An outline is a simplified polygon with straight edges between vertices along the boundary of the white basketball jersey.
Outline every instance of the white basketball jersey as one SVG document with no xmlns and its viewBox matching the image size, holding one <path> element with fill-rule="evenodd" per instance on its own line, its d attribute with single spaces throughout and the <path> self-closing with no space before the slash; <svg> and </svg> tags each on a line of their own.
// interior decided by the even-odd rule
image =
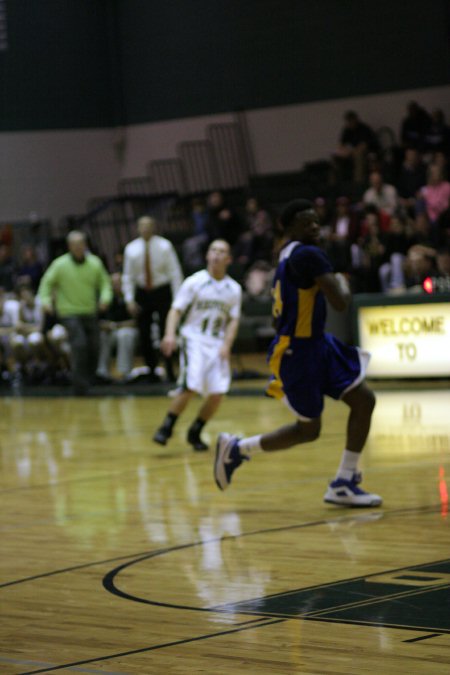
<svg viewBox="0 0 450 675">
<path fill-rule="evenodd" d="M 205 270 L 201 270 L 186 279 L 181 286 L 171 306 L 181 311 L 184 315 L 181 322 L 180 332 L 182 336 L 212 342 L 219 342 L 223 340 L 226 326 L 231 319 L 240 318 L 242 291 L 240 285 L 228 276 L 220 280 L 215 279 Z"/>
</svg>

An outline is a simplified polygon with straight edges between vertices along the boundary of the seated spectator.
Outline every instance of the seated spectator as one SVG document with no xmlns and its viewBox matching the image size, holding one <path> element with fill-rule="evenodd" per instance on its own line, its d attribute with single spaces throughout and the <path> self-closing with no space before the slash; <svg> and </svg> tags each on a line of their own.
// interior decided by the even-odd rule
<svg viewBox="0 0 450 675">
<path fill-rule="evenodd" d="M 377 292 L 381 290 L 379 280 L 378 270 L 384 255 L 385 249 L 380 224 L 380 217 L 378 213 L 375 209 L 371 208 L 366 212 L 362 226 L 362 230 L 365 234 L 359 236 L 357 241 L 351 245 L 352 273 L 352 278 L 353 292 Z"/>
<path fill-rule="evenodd" d="M 331 216 L 330 209 L 328 203 L 326 199 L 322 197 L 318 197 L 314 199 L 314 205 L 316 213 L 318 217 L 318 222 L 320 226 L 320 230 L 321 242 L 323 246 L 329 237 L 331 229 Z"/>
<path fill-rule="evenodd" d="M 382 292 L 398 292 L 404 289 L 404 275 L 403 271 L 404 263 L 409 244 L 406 229 L 406 224 L 405 220 L 398 216 L 393 216 L 390 222 L 388 231 L 384 234 L 382 239 L 385 248 L 382 260 L 380 261 L 379 274 L 380 286 Z"/>
<path fill-rule="evenodd" d="M 443 248 L 450 247 L 450 208 L 443 212 L 440 216 L 438 221 L 437 238 L 437 248 Z"/>
<path fill-rule="evenodd" d="M 116 250 L 113 256 L 112 271 L 112 273 L 122 273 L 123 269 L 124 255 L 124 250 L 125 249 L 121 248 L 117 250 Z"/>
<path fill-rule="evenodd" d="M 16 272 L 16 268 L 14 260 L 11 254 L 11 249 L 8 244 L 0 243 L 0 287 L 4 289 L 5 292 L 10 293 L 14 291 Z"/>
<path fill-rule="evenodd" d="M 234 246 L 242 232 L 243 226 L 238 214 L 233 210 L 225 205 L 224 206 L 209 223 L 208 227 L 209 233 L 209 242 L 218 239 L 224 240 L 229 244 L 231 248 Z"/>
<path fill-rule="evenodd" d="M 19 318 L 15 331 L 10 340 L 11 349 L 17 375 L 31 383 L 42 382 L 48 373 L 49 365 L 49 354 L 43 331 L 44 317 L 40 304 L 31 286 L 23 285 L 18 288 Z"/>
<path fill-rule="evenodd" d="M 212 233 L 216 229 L 219 218 L 219 213 L 225 206 L 223 194 L 219 191 L 214 191 L 208 195 L 206 206 L 201 198 L 194 198 L 192 201 L 192 207 L 190 216 L 193 224 L 193 235 L 185 239 L 181 248 L 181 260 L 183 269 L 188 275 L 203 268 L 207 249 L 210 241 L 212 241 Z"/>
<path fill-rule="evenodd" d="M 361 184 L 365 182 L 367 175 L 367 165 L 369 152 L 377 152 L 377 142 L 376 137 L 373 131 L 368 125 L 361 121 L 356 112 L 352 111 L 347 111 L 344 116 L 345 123 L 340 136 L 340 143 L 334 159 L 341 171 L 342 177 L 347 177 L 350 168 L 350 176 L 355 183 Z"/>
<path fill-rule="evenodd" d="M 271 298 L 272 284 L 274 273 L 274 267 L 264 260 L 257 261 L 248 269 L 244 279 L 244 290 L 247 297 L 259 299 L 266 299 Z"/>
<path fill-rule="evenodd" d="M 428 168 L 426 185 L 421 188 L 419 192 L 419 197 L 423 204 L 423 207 L 428 217 L 431 227 L 431 232 L 433 240 L 436 244 L 438 237 L 438 222 L 440 215 L 450 207 L 450 182 L 444 180 L 441 167 L 437 164 L 431 164 Z"/>
<path fill-rule="evenodd" d="M 350 201 L 346 196 L 342 196 L 336 199 L 335 208 L 335 213 L 331 221 L 329 233 L 325 240 L 324 247 L 333 265 L 335 272 L 348 272 L 351 265 L 351 244 L 356 241 L 359 229 L 359 222 L 356 212 L 352 210 Z"/>
<path fill-rule="evenodd" d="M 436 264 L 437 276 L 442 278 L 444 277 L 450 279 L 450 244 L 449 246 L 441 247 L 437 249 L 436 256 Z"/>
<path fill-rule="evenodd" d="M 236 262 L 245 267 L 252 265 L 254 262 L 262 260 L 268 262 L 272 262 L 274 237 L 273 222 L 269 214 L 265 209 L 261 208 L 257 199 L 253 197 L 246 200 L 245 211 L 245 223 L 246 229 L 240 236 L 233 250 L 233 256 Z"/>
<path fill-rule="evenodd" d="M 418 210 L 413 219 L 408 221 L 407 230 L 408 248 L 416 244 L 424 245 L 430 247 L 432 246 L 432 238 L 431 227 L 426 212 Z"/>
<path fill-rule="evenodd" d="M 34 292 L 37 292 L 38 287 L 44 271 L 43 266 L 38 259 L 36 251 L 34 247 L 30 245 L 25 245 L 22 249 L 19 262 L 16 269 L 17 283 L 22 284 L 28 284 Z"/>
<path fill-rule="evenodd" d="M 430 123 L 426 131 L 424 138 L 424 152 L 432 154 L 439 151 L 448 156 L 450 152 L 450 128 L 446 123 L 445 117 L 443 111 L 440 109 L 434 109 L 431 114 Z"/>
<path fill-rule="evenodd" d="M 374 205 L 381 213 L 391 217 L 398 208 L 399 204 L 398 194 L 396 188 L 392 185 L 384 183 L 382 174 L 378 171 L 371 171 L 369 178 L 370 187 L 364 192 L 363 199 L 364 205 Z"/>
<path fill-rule="evenodd" d="M 19 322 L 19 303 L 16 299 L 8 298 L 5 288 L 0 287 L 0 383 L 11 380 L 14 369 L 14 364 L 12 360 L 11 339 L 15 333 Z"/>
<path fill-rule="evenodd" d="M 46 314 L 44 324 L 44 333 L 49 354 L 50 374 L 49 376 L 51 381 L 58 384 L 70 384 L 72 380 L 71 369 L 71 352 L 68 333 L 66 328 L 60 323 L 56 317 Z"/>
<path fill-rule="evenodd" d="M 425 145 L 425 137 L 430 125 L 430 116 L 427 111 L 423 108 L 415 101 L 411 101 L 407 107 L 407 113 L 401 123 L 400 137 L 403 147 L 412 147 L 417 149 L 418 151 L 423 152 Z"/>
<path fill-rule="evenodd" d="M 449 157 L 443 152 L 438 150 L 433 153 L 429 164 L 435 164 L 439 166 L 441 170 L 443 179 L 448 180 L 449 178 Z"/>
<path fill-rule="evenodd" d="M 425 246 L 417 243 L 408 249 L 406 258 L 404 264 L 404 285 L 407 290 L 421 292 L 423 288 L 423 283 L 426 277 L 435 275 L 436 271 L 436 248 Z"/>
<path fill-rule="evenodd" d="M 203 235 L 208 235 L 208 229 L 209 215 L 204 198 L 196 197 L 192 199 L 190 216 L 192 221 L 194 236 Z"/>
<path fill-rule="evenodd" d="M 416 203 L 416 196 L 421 187 L 425 185 L 426 181 L 426 166 L 423 161 L 422 156 L 416 148 L 406 148 L 404 158 L 399 171 L 399 175 L 397 181 L 397 185 L 400 205 L 409 213 L 413 214 Z"/>
<path fill-rule="evenodd" d="M 112 381 L 110 369 L 113 352 L 116 351 L 117 359 L 115 367 L 121 381 L 125 381 L 129 378 L 133 365 L 138 339 L 138 332 L 135 321 L 129 313 L 124 298 L 122 290 L 122 281 L 120 273 L 113 273 L 111 277 L 113 296 L 112 302 L 108 308 L 100 317 L 100 343 L 99 358 L 96 373 L 98 380 L 106 382 Z"/>
</svg>

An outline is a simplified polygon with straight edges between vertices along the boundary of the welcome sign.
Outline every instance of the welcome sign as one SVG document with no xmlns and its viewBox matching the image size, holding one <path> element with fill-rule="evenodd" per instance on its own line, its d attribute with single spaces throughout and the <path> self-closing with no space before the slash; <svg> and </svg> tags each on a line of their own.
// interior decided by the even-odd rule
<svg viewBox="0 0 450 675">
<path fill-rule="evenodd" d="M 433 377 L 450 375 L 450 303 L 432 303 L 358 307 L 357 320 L 360 346 L 371 353 L 372 357 L 368 369 L 368 375 L 376 377 Z"/>
</svg>

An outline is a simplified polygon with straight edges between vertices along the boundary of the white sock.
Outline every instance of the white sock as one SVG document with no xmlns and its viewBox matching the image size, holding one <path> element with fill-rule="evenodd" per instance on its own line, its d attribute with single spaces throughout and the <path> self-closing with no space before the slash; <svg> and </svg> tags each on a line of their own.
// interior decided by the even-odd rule
<svg viewBox="0 0 450 675">
<path fill-rule="evenodd" d="M 261 443 L 260 443 L 262 435 L 258 435 L 251 437 L 245 438 L 239 441 L 239 449 L 242 455 L 250 456 L 256 452 L 262 451 Z"/>
<path fill-rule="evenodd" d="M 341 478 L 347 480 L 351 480 L 353 474 L 357 471 L 357 467 L 360 456 L 360 453 L 353 452 L 346 449 L 343 452 L 341 459 L 341 462 L 336 475 L 336 478 Z"/>
</svg>

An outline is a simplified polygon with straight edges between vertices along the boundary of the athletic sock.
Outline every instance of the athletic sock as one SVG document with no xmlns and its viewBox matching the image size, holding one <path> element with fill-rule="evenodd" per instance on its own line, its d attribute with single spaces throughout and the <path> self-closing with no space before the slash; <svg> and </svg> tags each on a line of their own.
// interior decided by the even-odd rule
<svg viewBox="0 0 450 675">
<path fill-rule="evenodd" d="M 341 459 L 341 462 L 336 474 L 336 478 L 340 478 L 346 480 L 351 480 L 354 474 L 357 470 L 357 467 L 360 456 L 360 453 L 353 452 L 346 449 L 343 452 Z"/>
<path fill-rule="evenodd" d="M 248 457 L 254 454 L 254 453 L 262 451 L 261 443 L 261 439 L 262 435 L 258 435 L 256 436 L 250 437 L 239 440 L 238 444 L 241 455 L 247 456 Z"/>
</svg>

